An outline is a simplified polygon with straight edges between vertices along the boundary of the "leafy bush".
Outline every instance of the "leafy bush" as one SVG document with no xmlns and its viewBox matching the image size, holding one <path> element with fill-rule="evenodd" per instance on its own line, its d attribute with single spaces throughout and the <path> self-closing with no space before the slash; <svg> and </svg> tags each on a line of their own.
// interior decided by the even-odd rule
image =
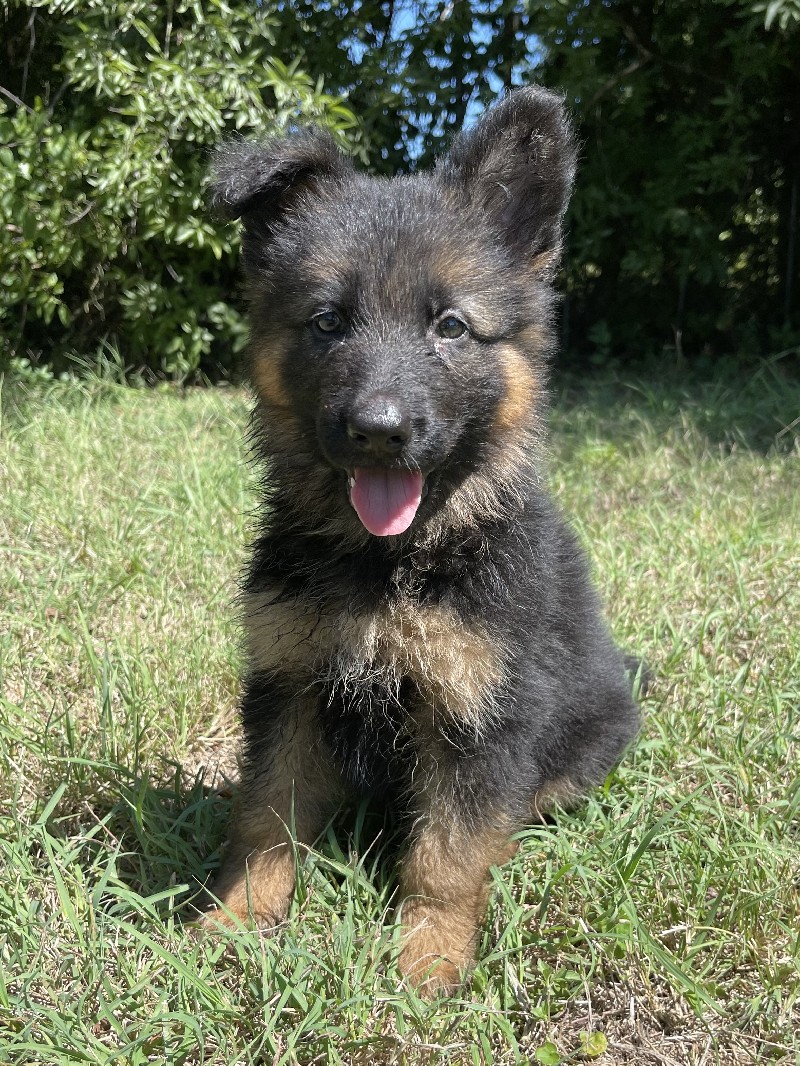
<svg viewBox="0 0 800 1066">
<path fill-rule="evenodd" d="M 547 51 L 538 71 L 547 82 L 565 87 L 584 145 L 575 195 L 568 220 L 569 246 L 565 277 L 568 346 L 590 354 L 596 350 L 591 333 L 601 321 L 608 325 L 607 354 L 625 358 L 669 348 L 675 357 L 716 362 L 724 352 L 736 351 L 742 360 L 798 345 L 800 338 L 798 223 L 800 116 L 797 70 L 798 23 L 791 18 L 796 0 L 769 1 L 773 28 L 766 30 L 764 14 L 746 0 L 697 5 L 685 0 L 644 8 L 623 0 L 594 5 L 575 0 L 563 4 L 549 0 L 540 10 L 539 33 Z"/>
<path fill-rule="evenodd" d="M 11 61 L 0 105 L 0 368 L 13 357 L 45 358 L 58 366 L 74 351 L 90 352 L 109 339 L 118 345 L 129 365 L 179 377 L 201 368 L 211 373 L 228 366 L 244 342 L 244 322 L 225 296 L 235 304 L 237 234 L 232 226 L 226 232 L 207 214 L 203 187 L 208 148 L 233 131 L 267 133 L 310 119 L 329 127 L 344 147 L 356 145 L 356 120 L 347 106 L 296 68 L 285 66 L 272 55 L 272 18 L 265 5 L 208 0 L 155 3 L 150 0 L 35 0 L 27 3 L 13 2 L 5 10 L 4 36 Z"/>
<path fill-rule="evenodd" d="M 691 0 L 645 7 L 627 0 L 588 4 L 581 0 L 476 0 L 456 5 L 428 0 L 243 0 L 0 0 L 0 146 L 0 370 L 10 357 L 51 360 L 57 374 L 70 350 L 91 358 L 102 344 L 116 344 L 128 365 L 174 375 L 228 368 L 245 335 L 236 307 L 235 227 L 222 228 L 204 211 L 202 183 L 208 147 L 232 131 L 264 133 L 310 119 L 329 126 L 347 149 L 367 155 L 374 170 L 385 175 L 429 164 L 456 130 L 507 87 L 534 79 L 566 92 L 585 148 L 567 228 L 562 340 L 575 357 L 603 363 L 671 350 L 676 360 L 715 364 L 724 351 L 746 358 L 794 348 L 800 338 L 800 119 L 797 66 L 800 0 L 729 0 L 699 5 Z"/>
</svg>

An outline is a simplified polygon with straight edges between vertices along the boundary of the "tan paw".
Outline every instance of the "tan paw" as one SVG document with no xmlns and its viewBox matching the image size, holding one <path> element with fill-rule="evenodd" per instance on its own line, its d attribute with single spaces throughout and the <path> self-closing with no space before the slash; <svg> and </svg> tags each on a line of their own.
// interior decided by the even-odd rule
<svg viewBox="0 0 800 1066">
<path fill-rule="evenodd" d="M 195 904 L 197 915 L 193 924 L 201 931 L 210 932 L 221 929 L 231 930 L 245 928 L 274 929 L 285 921 L 289 908 L 291 896 L 285 892 L 271 897 L 262 892 L 256 897 L 241 884 L 217 897 L 213 890 L 204 892 L 202 896 Z"/>
<path fill-rule="evenodd" d="M 212 933 L 221 929 L 232 930 L 244 927 L 252 927 L 255 923 L 248 914 L 240 915 L 219 907 L 211 907 L 198 915 L 193 924 L 202 933 Z"/>
<path fill-rule="evenodd" d="M 463 982 L 463 975 L 457 966 L 449 959 L 440 955 L 420 955 L 413 942 L 403 950 L 398 959 L 398 967 L 406 982 L 415 989 L 424 998 L 431 999 L 456 993 Z"/>
<path fill-rule="evenodd" d="M 461 985 L 472 964 L 477 930 L 474 924 L 456 909 L 432 901 L 411 898 L 403 901 L 401 913 L 404 930 L 404 945 L 398 959 L 398 967 L 406 981 L 427 998 L 455 992 Z"/>
</svg>

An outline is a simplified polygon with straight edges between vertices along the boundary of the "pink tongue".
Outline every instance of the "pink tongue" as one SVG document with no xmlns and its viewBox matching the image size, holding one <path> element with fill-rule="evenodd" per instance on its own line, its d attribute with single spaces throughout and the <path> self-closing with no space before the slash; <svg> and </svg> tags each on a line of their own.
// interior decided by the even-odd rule
<svg viewBox="0 0 800 1066">
<path fill-rule="evenodd" d="M 377 468 L 356 468 L 350 494 L 352 504 L 365 528 L 375 536 L 397 535 L 405 531 L 411 524 L 421 501 L 423 478 L 418 472 Z"/>
</svg>

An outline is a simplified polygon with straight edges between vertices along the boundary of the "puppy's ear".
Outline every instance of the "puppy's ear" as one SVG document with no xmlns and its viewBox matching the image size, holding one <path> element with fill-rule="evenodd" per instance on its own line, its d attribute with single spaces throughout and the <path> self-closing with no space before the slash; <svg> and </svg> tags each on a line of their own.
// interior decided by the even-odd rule
<svg viewBox="0 0 800 1066">
<path fill-rule="evenodd" d="M 531 86 L 514 91 L 486 112 L 471 129 L 462 133 L 439 166 L 439 173 L 446 183 L 459 189 L 469 202 L 486 216 L 516 256 L 532 261 L 537 270 L 550 277 L 557 265 L 561 247 L 561 225 L 567 206 L 574 176 L 577 152 L 573 133 L 562 98 L 540 87 Z"/>
<path fill-rule="evenodd" d="M 322 130 L 311 129 L 286 137 L 276 138 L 261 144 L 243 141 L 231 141 L 217 149 L 212 160 L 210 189 L 212 210 L 227 220 L 242 218 L 246 230 L 265 231 L 306 192 L 312 194 L 352 173 L 351 164 L 338 149 L 332 137 Z"/>
</svg>

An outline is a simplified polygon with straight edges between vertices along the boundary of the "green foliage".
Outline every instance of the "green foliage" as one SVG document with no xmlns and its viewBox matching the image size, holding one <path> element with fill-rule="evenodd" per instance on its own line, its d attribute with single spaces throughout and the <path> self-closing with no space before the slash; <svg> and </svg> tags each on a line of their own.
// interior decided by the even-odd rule
<svg viewBox="0 0 800 1066">
<path fill-rule="evenodd" d="M 412 20 L 402 3 L 394 36 L 383 44 L 376 33 L 360 68 L 366 76 L 378 50 L 385 69 L 396 70 L 397 119 L 392 130 L 376 137 L 369 101 L 362 101 L 346 67 L 337 85 L 351 94 L 368 135 L 383 144 L 385 167 L 429 162 L 448 135 L 505 87 L 535 78 L 567 92 L 585 148 L 569 225 L 565 338 L 569 348 L 600 359 L 669 347 L 689 356 L 733 349 L 747 355 L 789 347 L 800 335 L 798 220 L 800 196 L 800 86 L 795 59 L 799 0 L 721 0 L 708 4 L 656 4 L 646 9 L 629 0 L 592 4 L 547 0 L 536 5 L 475 0 L 463 5 L 420 3 Z M 307 37 L 305 60 L 312 68 L 320 58 Z M 590 333 L 599 328 L 602 342 L 598 345 Z M 303 5 L 291 0 L 300 19 Z"/>
<path fill-rule="evenodd" d="M 428 165 L 462 123 L 512 85 L 536 79 L 565 92 L 576 117 L 583 148 L 579 179 L 568 223 L 563 342 L 574 355 L 600 362 L 675 349 L 679 356 L 709 362 L 728 350 L 747 358 L 795 346 L 800 337 L 800 83 L 796 61 L 800 0 L 721 0 L 699 5 L 688 0 L 644 6 L 632 0 L 588 4 L 582 0 L 474 0 L 460 4 L 407 0 L 316 5 L 307 0 L 285 0 L 275 30 L 278 53 L 298 55 L 306 69 L 325 72 L 331 88 L 346 93 L 363 126 L 373 168 L 384 173 Z"/>
<path fill-rule="evenodd" d="M 787 29 L 794 23 L 800 23 L 800 0 L 765 0 L 754 5 L 753 10 L 764 14 L 765 26 L 768 30 L 776 23 L 782 31 Z"/>
<path fill-rule="evenodd" d="M 537 18 L 520 0 L 470 0 L 469 4 L 435 0 L 350 0 L 323 6 L 311 0 L 283 0 L 275 29 L 278 54 L 298 56 L 305 69 L 324 73 L 338 92 L 345 93 L 360 121 L 371 148 L 370 163 L 375 170 L 389 174 L 419 166 L 427 166 L 478 109 L 492 102 L 504 88 L 528 78 L 536 52 L 535 38 Z"/>
<path fill-rule="evenodd" d="M 680 358 L 709 363 L 730 350 L 745 358 L 796 347 L 800 336 L 800 76 L 795 58 L 800 30 L 800 0 L 680 0 L 643 7 L 633 0 L 541 0 L 474 0 L 459 4 L 429 0 L 267 1 L 185 0 L 8 0 L 0 8 L 5 64 L 0 87 L 0 365 L 15 357 L 51 361 L 57 374 L 71 351 L 94 353 L 106 341 L 116 346 L 128 366 L 181 377 L 198 368 L 211 375 L 228 369 L 246 334 L 237 307 L 236 229 L 218 225 L 205 210 L 202 184 L 207 150 L 228 134 L 263 135 L 309 119 L 330 127 L 344 146 L 382 175 L 429 165 L 463 123 L 512 85 L 536 79 L 567 93 L 584 148 L 571 214 L 564 274 L 563 347 L 595 364 L 674 350 Z"/>
<path fill-rule="evenodd" d="M 765 30 L 764 15 L 738 0 L 697 5 L 686 2 L 643 7 L 628 0 L 600 4 L 547 2 L 539 8 L 545 57 L 537 72 L 549 83 L 564 86 L 577 118 L 584 147 L 579 178 L 569 220 L 569 244 L 566 270 L 568 345 L 592 353 L 585 339 L 597 322 L 607 322 L 616 356 L 673 347 L 681 356 L 735 350 L 745 357 L 790 346 L 800 339 L 798 227 L 800 120 L 800 88 L 796 60 L 797 34 Z M 770 5 L 767 20 L 780 14 Z"/>
<path fill-rule="evenodd" d="M 130 365 L 176 376 L 228 365 L 245 340 L 241 316 L 222 299 L 235 293 L 237 239 L 233 228 L 223 229 L 207 214 L 203 190 L 207 150 L 232 131 L 269 133 L 308 119 L 330 127 L 344 147 L 355 122 L 351 110 L 294 66 L 288 67 L 273 56 L 273 18 L 265 6 L 212 0 L 156 4 L 142 0 L 36 0 L 32 3 L 13 2 L 4 19 L 11 57 L 11 85 L 0 99 L 0 310 L 3 332 L 0 359 L 31 353 L 62 362 L 71 350 L 91 351 L 113 337 Z"/>
</svg>

